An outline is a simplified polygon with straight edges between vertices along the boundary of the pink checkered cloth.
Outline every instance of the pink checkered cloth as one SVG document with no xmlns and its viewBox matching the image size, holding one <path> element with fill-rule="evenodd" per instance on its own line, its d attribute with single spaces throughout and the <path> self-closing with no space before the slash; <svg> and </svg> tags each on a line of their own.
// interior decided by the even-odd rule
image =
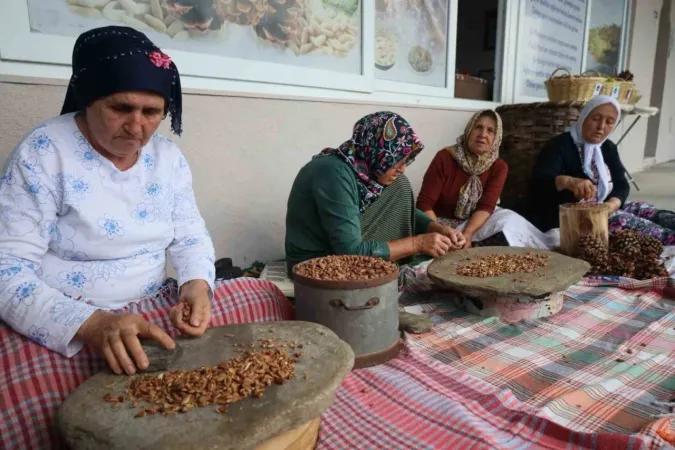
<svg viewBox="0 0 675 450">
<path fill-rule="evenodd" d="M 523 404 L 510 391 L 497 389 L 484 382 L 440 362 L 431 360 L 406 342 L 404 349 L 398 357 L 384 365 L 353 371 L 338 390 L 335 403 L 322 415 L 319 440 L 316 450 L 360 449 L 413 450 L 446 449 L 450 450 L 565 449 L 630 450 L 664 448 L 661 440 L 652 437 L 612 433 L 587 433 L 574 431 L 546 419 L 538 409 Z"/>
<path fill-rule="evenodd" d="M 63 400 L 81 383 L 106 367 L 106 362 L 86 347 L 72 358 L 67 358 L 47 349 L 16 333 L 0 322 L 0 417 L 0 448 L 9 450 L 63 448 L 64 444 L 58 439 L 53 426 L 54 415 Z M 212 326 L 243 323 L 291 320 L 294 316 L 293 307 L 273 283 L 253 279 L 244 278 L 226 282 L 217 282 L 212 307 Z M 158 325 L 173 337 L 179 333 L 170 323 L 169 310 L 178 300 L 176 282 L 168 281 L 157 294 L 130 305 L 117 312 L 139 314 L 147 320 Z"/>
<path fill-rule="evenodd" d="M 588 433 L 573 431 L 546 418 L 539 409 L 520 401 L 508 390 L 500 389 L 427 356 L 407 338 L 402 353 L 395 359 L 384 365 L 352 372 L 337 391 L 335 402 L 322 416 L 318 450 L 331 449 L 564 449 L 658 449 L 663 442 L 656 434 L 632 435 L 613 433 Z M 0 448 L 15 449 L 29 448 L 44 449 L 61 447 L 51 429 L 54 413 L 65 397 L 81 383 L 104 367 L 103 361 L 86 350 L 68 360 L 16 334 L 0 324 L 1 359 L 3 376 L 0 386 Z M 213 311 L 213 325 L 291 319 L 293 314 L 291 305 L 271 283 L 245 279 L 219 284 L 216 290 Z M 168 310 L 176 301 L 176 284 L 169 284 L 157 295 L 130 306 L 124 312 L 138 313 L 175 335 L 168 318 Z M 668 432 L 666 419 L 663 434 Z"/>
</svg>

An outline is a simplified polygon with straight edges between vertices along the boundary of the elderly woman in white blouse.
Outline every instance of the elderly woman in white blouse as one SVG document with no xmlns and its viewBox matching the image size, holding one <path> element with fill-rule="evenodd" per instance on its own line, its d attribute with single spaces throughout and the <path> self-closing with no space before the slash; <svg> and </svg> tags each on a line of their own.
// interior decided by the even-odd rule
<svg viewBox="0 0 675 450">
<path fill-rule="evenodd" d="M 165 279 L 165 253 L 177 271 L 181 297 L 170 313 L 173 325 L 187 335 L 202 336 L 210 320 L 214 276 L 214 248 L 195 201 L 190 170 L 180 150 L 170 140 L 154 133 L 167 113 L 171 113 L 173 132 L 181 133 L 181 97 L 179 77 L 175 64 L 142 34 L 128 28 L 108 27 L 83 34 L 77 41 L 73 57 L 73 75 L 61 115 L 38 126 L 10 154 L 0 186 L 0 318 L 14 330 L 69 358 L 87 343 L 102 353 L 113 372 L 132 374 L 149 364 L 138 337 L 154 339 L 169 349 L 176 345 L 168 334 L 138 315 L 106 312 L 158 291 Z M 192 310 L 188 321 L 183 321 L 182 312 L 187 305 Z"/>
<path fill-rule="evenodd" d="M 143 34 L 127 27 L 105 27 L 84 32 L 76 41 L 73 53 L 73 73 L 61 114 L 32 130 L 9 155 L 0 184 L 0 437 L 0 448 L 63 448 L 58 436 L 52 432 L 54 415 L 62 400 L 78 385 L 107 365 L 117 374 L 133 374 L 150 366 L 141 339 L 155 340 L 168 349 L 176 347 L 171 335 L 201 336 L 209 325 L 291 319 L 293 307 L 270 282 L 246 279 L 215 283 L 214 248 L 194 198 L 190 168 L 180 150 L 170 140 L 155 133 L 163 119 L 170 113 L 173 133 L 181 134 L 181 91 L 179 74 L 174 63 Z M 177 273 L 177 281 L 165 279 L 166 254 Z"/>
</svg>

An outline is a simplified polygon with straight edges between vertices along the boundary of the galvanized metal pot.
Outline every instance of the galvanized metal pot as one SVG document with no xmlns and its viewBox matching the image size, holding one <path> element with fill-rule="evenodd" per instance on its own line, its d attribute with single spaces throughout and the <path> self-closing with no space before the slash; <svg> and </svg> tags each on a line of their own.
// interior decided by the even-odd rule
<svg viewBox="0 0 675 450">
<path fill-rule="evenodd" d="M 354 368 L 362 368 L 384 363 L 398 354 L 400 343 L 400 336 L 398 328 L 398 271 L 381 278 L 370 280 L 344 281 L 332 281 L 312 279 L 293 273 L 295 293 L 296 319 L 322 324 L 330 329 L 351 346 L 356 355 Z"/>
</svg>

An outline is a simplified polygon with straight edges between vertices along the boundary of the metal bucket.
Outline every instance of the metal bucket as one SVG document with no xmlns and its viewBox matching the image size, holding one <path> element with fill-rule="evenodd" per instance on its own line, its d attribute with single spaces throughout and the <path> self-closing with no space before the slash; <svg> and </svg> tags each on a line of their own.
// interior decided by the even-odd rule
<svg viewBox="0 0 675 450">
<path fill-rule="evenodd" d="M 296 319 L 322 324 L 330 329 L 351 346 L 355 355 L 354 368 L 362 368 L 384 363 L 398 354 L 400 343 L 400 335 L 398 329 L 398 270 L 394 273 L 377 279 L 352 281 L 332 281 L 312 279 L 294 273 Z"/>
</svg>

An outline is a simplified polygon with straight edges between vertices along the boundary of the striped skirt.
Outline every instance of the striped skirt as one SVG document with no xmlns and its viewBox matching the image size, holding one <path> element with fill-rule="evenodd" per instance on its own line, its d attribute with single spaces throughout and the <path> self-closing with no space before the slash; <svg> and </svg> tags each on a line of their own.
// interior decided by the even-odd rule
<svg viewBox="0 0 675 450">
<path fill-rule="evenodd" d="M 53 426 L 55 413 L 68 394 L 90 377 L 107 367 L 105 361 L 86 347 L 71 358 L 66 358 L 31 341 L 0 322 L 0 415 L 0 449 L 36 449 L 65 448 Z M 291 320 L 294 314 L 292 305 L 272 283 L 254 279 L 243 278 L 230 281 L 217 282 L 212 305 L 212 326 L 243 323 Z M 122 314 L 140 314 L 148 321 L 157 325 L 174 338 L 178 332 L 171 324 L 168 310 L 178 302 L 178 289 L 175 280 L 168 280 L 158 293 L 115 312 Z"/>
</svg>

